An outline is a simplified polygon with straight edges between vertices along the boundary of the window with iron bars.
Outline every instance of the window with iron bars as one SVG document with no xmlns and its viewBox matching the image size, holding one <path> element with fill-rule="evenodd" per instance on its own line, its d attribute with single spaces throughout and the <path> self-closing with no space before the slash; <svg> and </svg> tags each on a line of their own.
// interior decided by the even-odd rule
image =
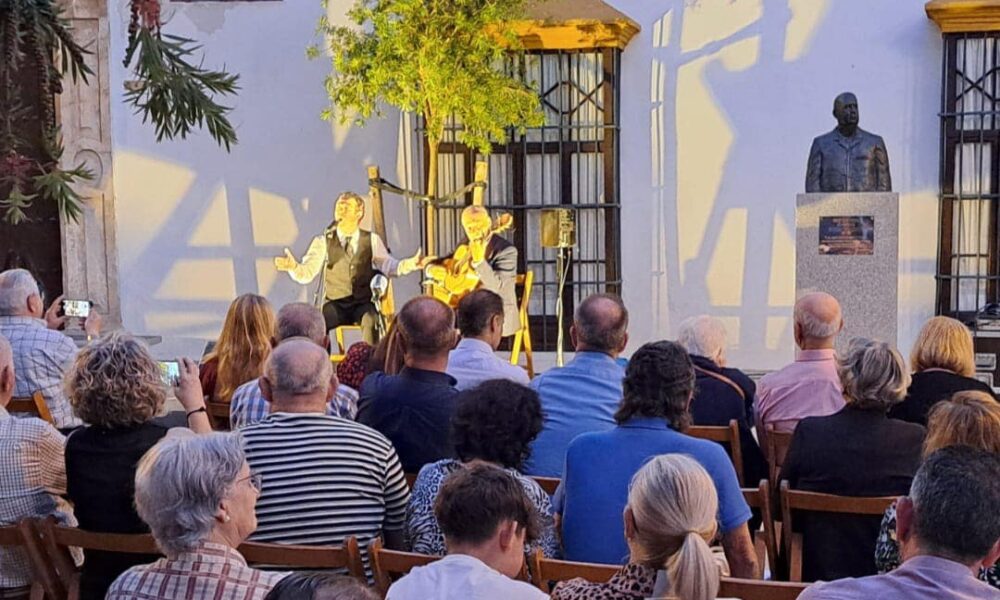
<svg viewBox="0 0 1000 600">
<path fill-rule="evenodd" d="M 540 240 L 540 218 L 543 208 L 570 208 L 576 215 L 576 240 L 563 294 L 566 331 L 571 323 L 574 308 L 584 297 L 597 292 L 621 293 L 619 143 L 619 93 L 620 49 L 596 49 L 567 51 L 533 51 L 525 54 L 519 68 L 528 83 L 538 92 L 546 122 L 521 134 L 511 129 L 506 140 L 494 144 L 491 155 L 485 159 L 457 140 L 461 125 L 451 123 L 439 148 L 438 189 L 441 195 L 459 189 L 473 180 L 476 160 L 489 160 L 489 184 L 483 201 L 493 217 L 503 212 L 512 213 L 515 228 L 504 235 L 519 248 L 518 272 L 534 271 L 534 282 L 529 307 L 532 341 L 537 350 L 555 350 L 557 336 L 556 307 L 558 284 L 555 249 L 542 248 Z M 462 204 L 438 207 L 436 248 L 444 255 L 464 239 L 459 220 Z M 426 146 L 417 168 L 426 178 Z M 566 349 L 570 351 L 568 332 L 565 336 Z"/>
</svg>

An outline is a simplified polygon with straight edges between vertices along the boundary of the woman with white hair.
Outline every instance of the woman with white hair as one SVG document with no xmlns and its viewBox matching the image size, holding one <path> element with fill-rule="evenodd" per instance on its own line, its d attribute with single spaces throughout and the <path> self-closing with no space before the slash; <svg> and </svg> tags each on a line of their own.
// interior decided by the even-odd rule
<svg viewBox="0 0 1000 600">
<path fill-rule="evenodd" d="M 856 338 L 851 341 L 845 354 L 838 359 L 838 370 L 846 406 L 830 416 L 806 418 L 799 422 L 782 468 L 780 480 L 787 480 L 792 489 L 848 496 L 874 497 L 906 495 L 919 465 L 925 433 L 924 426 L 888 418 L 887 411 L 902 400 L 911 377 L 900 354 L 884 342 Z M 827 580 L 873 575 L 877 572 L 872 551 L 879 531 L 880 517 L 805 514 L 795 520 L 795 528 L 803 533 L 803 581 Z"/>
<path fill-rule="evenodd" d="M 261 478 L 250 472 L 238 435 L 226 433 L 212 433 L 203 435 L 169 435 L 148 451 L 138 464 L 135 480 L 135 503 L 139 515 L 149 526 L 158 546 L 166 557 L 151 564 L 133 567 L 116 579 L 106 595 L 107 600 L 222 598 L 229 600 L 260 600 L 288 573 L 266 572 L 250 568 L 236 549 L 256 528 L 255 504 L 260 493 Z"/>
<path fill-rule="evenodd" d="M 717 533 L 718 498 L 713 481 L 703 467 L 690 456 L 679 454 L 655 456 L 633 476 L 623 517 L 630 555 L 628 564 L 606 583 L 591 583 L 579 578 L 558 584 L 552 594 L 552 600 L 630 600 L 672 598 L 679 600 L 715 600 L 719 585 L 720 570 L 708 545 Z"/>
</svg>

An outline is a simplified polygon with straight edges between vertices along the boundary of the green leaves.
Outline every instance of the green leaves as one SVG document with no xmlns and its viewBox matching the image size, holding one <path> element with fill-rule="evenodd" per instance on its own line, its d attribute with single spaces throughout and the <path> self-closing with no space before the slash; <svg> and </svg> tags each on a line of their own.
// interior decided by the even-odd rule
<svg viewBox="0 0 1000 600">
<path fill-rule="evenodd" d="M 232 108 L 216 103 L 215 96 L 234 95 L 238 89 L 238 75 L 204 69 L 189 62 L 191 55 L 200 48 L 190 39 L 169 35 L 156 35 L 143 26 L 131 37 L 124 62 L 127 67 L 134 60 L 135 81 L 128 82 L 125 97 L 126 103 L 133 105 L 144 122 L 150 121 L 154 124 L 158 141 L 177 137 L 184 139 L 196 127 L 204 127 L 216 142 L 228 151 L 237 140 L 236 133 L 227 116 Z"/>
</svg>

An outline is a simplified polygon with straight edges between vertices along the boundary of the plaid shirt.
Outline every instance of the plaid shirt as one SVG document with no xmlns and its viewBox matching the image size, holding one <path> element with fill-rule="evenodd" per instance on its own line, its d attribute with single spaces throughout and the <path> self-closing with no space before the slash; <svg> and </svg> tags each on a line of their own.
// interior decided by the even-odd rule
<svg viewBox="0 0 1000 600">
<path fill-rule="evenodd" d="M 0 526 L 11 525 L 26 517 L 43 517 L 54 514 L 64 524 L 76 526 L 71 507 L 60 497 L 66 492 L 66 480 L 64 456 L 65 438 L 52 426 L 38 418 L 15 418 L 0 406 Z M 0 588 L 13 588 L 30 585 L 32 581 L 32 573 L 29 560 L 23 549 L 0 547 Z"/>
<path fill-rule="evenodd" d="M 173 558 L 164 558 L 150 564 L 133 567 L 118 577 L 108 590 L 105 600 L 262 600 L 271 588 L 286 576 L 288 572 L 267 572 L 248 567 L 244 558 L 236 550 L 224 545 L 204 542 L 191 551 L 180 554 Z"/>
<path fill-rule="evenodd" d="M 75 359 L 77 352 L 76 344 L 67 336 L 57 331 L 48 329 L 44 321 L 27 316 L 0 316 L 0 334 L 7 338 L 13 350 L 16 381 L 15 397 L 27 397 L 40 390 L 44 396 L 56 428 L 65 429 L 76 427 L 84 424 L 73 413 L 64 391 L 63 377 Z"/>
<path fill-rule="evenodd" d="M 240 386 L 232 395 L 230 410 L 230 429 L 236 430 L 261 421 L 270 413 L 268 402 L 263 398 L 257 378 Z M 337 389 L 327 408 L 327 415 L 353 420 L 357 413 L 358 392 L 348 386 L 341 384 Z"/>
</svg>

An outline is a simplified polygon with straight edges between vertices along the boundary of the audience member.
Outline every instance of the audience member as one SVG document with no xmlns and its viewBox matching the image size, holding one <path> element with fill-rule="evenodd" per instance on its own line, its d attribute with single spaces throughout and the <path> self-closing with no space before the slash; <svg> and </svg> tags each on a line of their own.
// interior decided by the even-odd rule
<svg viewBox="0 0 1000 600">
<path fill-rule="evenodd" d="M 26 269 L 14 269 L 0 273 L 0 334 L 7 338 L 13 352 L 16 380 L 15 397 L 28 397 L 37 392 L 41 392 L 57 429 L 66 430 L 83 425 L 74 415 L 63 390 L 63 377 L 76 356 L 77 348 L 72 339 L 56 330 L 65 324 L 67 318 L 59 315 L 63 296 L 57 297 L 45 311 L 37 282 Z M 84 322 L 84 328 L 89 336 L 97 336 L 100 332 L 101 318 L 95 309 Z"/>
<path fill-rule="evenodd" d="M 733 574 L 739 577 L 757 578 L 757 565 L 747 524 L 752 514 L 743 497 L 733 466 L 726 452 L 717 443 L 690 437 L 681 433 L 690 423 L 689 405 L 694 387 L 694 371 L 687 353 L 676 343 L 663 341 L 643 345 L 630 359 L 624 382 L 624 397 L 615 416 L 618 426 L 611 430 L 580 435 L 569 445 L 562 487 L 564 501 L 561 507 L 563 545 L 566 559 L 576 561 L 620 564 L 628 555 L 621 516 L 626 504 L 629 481 L 650 457 L 662 454 L 688 454 L 705 467 L 715 484 L 720 505 L 719 515 L 722 543 Z"/>
<path fill-rule="evenodd" d="M 426 296 L 419 296 L 408 301 L 396 317 L 393 329 L 397 330 L 406 365 L 397 376 L 377 372 L 369 375 L 362 384 L 358 421 L 383 433 L 396 449 L 405 472 L 414 473 L 426 464 L 455 455 L 449 433 L 450 421 L 455 409 L 455 379 L 446 373 L 449 352 L 455 344 L 455 318 L 452 309 L 439 300 Z"/>
<path fill-rule="evenodd" d="M 614 415 L 622 396 L 622 380 L 626 372 L 617 359 L 627 344 L 628 313 L 620 298 L 610 294 L 596 294 L 588 297 L 577 307 L 570 331 L 570 337 L 576 352 L 573 360 L 564 367 L 551 369 L 532 380 L 532 386 L 540 395 L 544 417 L 543 430 L 534 443 L 523 471 L 529 475 L 549 477 L 562 477 L 566 450 L 572 440 L 582 433 L 612 429 L 615 424 Z"/>
<path fill-rule="evenodd" d="M 457 323 L 462 337 L 455 349 L 450 352 L 447 371 L 457 382 L 456 387 L 459 391 L 472 388 L 485 381 L 493 379 L 506 379 L 525 385 L 529 385 L 529 378 L 525 370 L 497 357 L 495 353 L 503 337 L 504 323 L 504 307 L 503 300 L 497 293 L 484 289 L 479 289 L 465 296 L 459 303 L 457 313 Z"/>
<path fill-rule="evenodd" d="M 89 531 L 113 533 L 145 533 L 148 529 L 134 509 L 134 482 L 136 465 L 144 454 L 167 433 L 167 427 L 153 422 L 166 400 L 166 389 L 159 366 L 143 343 L 126 334 L 112 333 L 84 348 L 78 355 L 67 377 L 66 387 L 73 410 L 88 426 L 74 431 L 67 439 L 65 453 L 67 492 L 80 526 Z M 149 556 L 88 551 L 81 575 L 81 595 L 86 598 L 101 598 L 111 582 L 130 566 L 147 562 L 155 557 Z M 185 358 L 181 363 L 181 378 L 175 394 L 188 413 L 189 426 L 200 432 L 210 431 L 196 365 Z"/>
<path fill-rule="evenodd" d="M 706 314 L 684 320 L 679 327 L 678 342 L 688 352 L 696 374 L 695 391 L 690 410 L 694 426 L 728 426 L 731 420 L 737 420 L 740 430 L 740 442 L 743 460 L 743 480 L 748 487 L 768 477 L 768 466 L 759 445 L 751 430 L 752 424 L 752 407 L 756 384 L 738 369 L 726 367 L 727 334 L 723 322 Z"/>
<path fill-rule="evenodd" d="M 326 572 L 300 572 L 290 574 L 273 587 L 263 600 L 380 600 L 378 595 L 363 583 L 354 577 Z"/>
<path fill-rule="evenodd" d="M 353 344 L 349 347 L 343 360 L 337 364 L 336 373 L 339 381 L 341 385 L 346 385 L 357 391 L 360 389 L 363 380 L 367 373 L 367 367 L 373 351 L 373 346 L 364 341 L 360 341 Z"/>
<path fill-rule="evenodd" d="M 284 340 L 296 337 L 307 338 L 325 350 L 329 350 L 329 337 L 325 328 L 325 320 L 320 310 L 314 306 L 303 303 L 289 303 L 280 309 L 277 316 L 276 335 L 271 340 L 272 349 Z M 260 421 L 268 415 L 269 406 L 261 392 L 259 378 L 255 378 L 236 389 L 232 396 L 230 407 L 230 428 L 235 430 Z M 357 390 L 339 384 L 326 410 L 326 414 L 351 419 L 357 414 Z"/>
<path fill-rule="evenodd" d="M 143 456 L 136 469 L 135 484 L 135 503 L 138 513 L 146 523 L 165 557 L 148 564 L 132 567 L 115 580 L 108 592 L 105 600 L 134 600 L 144 598 L 224 598 L 228 600 L 261 600 L 287 573 L 262 571 L 250 568 L 236 549 L 256 528 L 254 507 L 260 492 L 260 476 L 251 472 L 237 436 L 229 433 L 213 433 L 203 436 L 171 435 L 159 442 Z"/>
<path fill-rule="evenodd" d="M 263 486 L 257 506 L 258 526 L 253 541 L 291 544 L 340 545 L 347 536 L 357 537 L 367 564 L 367 542 L 383 534 L 389 547 L 402 548 L 404 518 L 409 491 L 394 448 L 383 435 L 363 424 L 324 414 L 337 383 L 327 352 L 307 338 L 292 338 L 281 343 L 271 354 L 260 382 L 263 394 L 271 405 L 270 416 L 242 430 L 246 455 L 251 468 L 262 476 Z"/>
<path fill-rule="evenodd" d="M 15 418 L 6 410 L 15 390 L 15 372 L 11 347 L 4 337 L 0 335 L 0 491 L 0 526 L 13 525 L 26 518 L 43 518 L 53 514 L 62 524 L 76 525 L 72 509 L 62 497 L 66 488 L 64 453 L 65 438 L 51 425 L 39 418 Z M 0 546 L 0 598 L 27 598 L 33 578 L 28 556 L 22 548 Z"/>
<path fill-rule="evenodd" d="M 778 432 L 792 432 L 800 420 L 806 417 L 831 415 L 845 406 L 838 375 L 834 345 L 837 336 L 843 327 L 840 305 L 834 297 L 822 292 L 808 293 L 797 301 L 794 308 L 794 339 L 799 350 L 793 363 L 763 377 L 759 383 L 755 412 L 758 438 L 765 446 L 766 428 L 770 424 Z"/>
<path fill-rule="evenodd" d="M 376 344 L 373 348 L 369 358 L 366 370 L 366 375 L 375 372 L 381 372 L 387 375 L 397 375 L 404 368 L 404 354 L 401 343 L 400 330 L 392 322 L 389 326 L 385 335 Z"/>
<path fill-rule="evenodd" d="M 803 419 L 796 428 L 779 479 L 787 480 L 792 489 L 848 496 L 887 496 L 905 494 L 919 465 L 921 447 L 925 432 L 922 426 L 888 418 L 886 414 L 891 406 L 900 402 L 910 378 L 900 354 L 883 342 L 855 338 L 837 364 L 847 406 L 833 415 Z M 870 575 L 876 572 L 872 552 L 878 532 L 880 517 L 811 513 L 795 518 L 795 528 L 803 533 L 803 581 Z"/>
<path fill-rule="evenodd" d="M 890 409 L 889 417 L 926 425 L 929 412 L 934 405 L 949 398 L 957 392 L 968 390 L 980 391 L 994 396 L 990 386 L 974 378 L 975 368 L 973 341 L 971 333 L 967 327 L 959 321 L 948 317 L 938 316 L 932 318 L 923 326 L 913 347 L 910 358 L 912 373 L 912 381 L 902 402 Z"/>
<path fill-rule="evenodd" d="M 715 600 L 719 585 L 719 569 L 709 546 L 717 531 L 718 499 L 712 479 L 701 465 L 689 456 L 675 454 L 657 456 L 644 465 L 632 478 L 629 488 L 628 501 L 623 516 L 625 536 L 629 549 L 629 563 L 606 583 L 593 583 L 578 579 L 562 582 L 553 590 L 552 599 L 559 600 L 639 600 L 668 597 L 680 600 Z"/>
<path fill-rule="evenodd" d="M 209 401 L 228 404 L 237 388 L 250 380 L 259 377 L 264 363 L 272 348 L 271 344 L 276 328 L 276 318 L 270 302 L 262 296 L 247 293 L 240 296 L 231 303 L 224 321 L 221 333 L 213 349 L 204 358 L 200 370 L 200 378 L 203 390 Z"/>
<path fill-rule="evenodd" d="M 1000 503 L 1000 455 L 966 446 L 951 446 L 936 451 L 927 458 L 915 476 L 909 495 L 897 501 L 897 529 L 903 564 L 888 574 L 816 584 L 809 587 L 799 596 L 799 600 L 842 600 L 860 598 L 888 600 L 1000 600 L 1000 591 L 976 579 L 975 574 L 985 565 L 993 565 L 1000 557 L 1000 521 L 995 513 Z"/>
<path fill-rule="evenodd" d="M 554 529 L 550 496 L 532 479 L 517 472 L 530 451 L 530 442 L 540 433 L 542 422 L 541 408 L 537 393 L 525 386 L 501 379 L 485 382 L 458 395 L 456 412 L 452 421 L 452 433 L 458 459 L 445 459 L 424 466 L 417 477 L 406 513 L 406 535 L 412 551 L 427 554 L 444 555 L 446 551 L 444 536 L 434 516 L 433 506 L 442 484 L 450 475 L 471 465 L 485 462 L 503 468 L 521 484 L 539 519 L 540 537 L 526 552 L 541 548 L 546 556 L 555 557 L 558 553 L 558 543 Z"/>
<path fill-rule="evenodd" d="M 446 557 L 424 567 L 417 567 L 390 587 L 386 600 L 465 600 L 475 598 L 501 598 L 505 600 L 541 600 L 549 597 L 528 583 L 515 580 L 524 565 L 524 546 L 535 539 L 538 529 L 535 512 L 520 483 L 502 469 L 487 464 L 479 464 L 457 471 L 445 481 L 435 502 L 434 513 L 444 534 L 448 552 Z"/>
<path fill-rule="evenodd" d="M 931 409 L 926 440 L 923 449 L 923 455 L 927 456 L 941 448 L 956 445 L 965 445 L 1000 455 L 1000 405 L 992 395 L 977 391 L 957 392 L 949 402 L 940 402 Z M 885 512 L 876 544 L 875 559 L 879 573 L 885 573 L 898 567 L 901 563 L 898 540 L 896 517 L 896 502 Z M 994 587 L 1000 589 L 1000 563 L 979 570 L 979 578 Z"/>
</svg>

